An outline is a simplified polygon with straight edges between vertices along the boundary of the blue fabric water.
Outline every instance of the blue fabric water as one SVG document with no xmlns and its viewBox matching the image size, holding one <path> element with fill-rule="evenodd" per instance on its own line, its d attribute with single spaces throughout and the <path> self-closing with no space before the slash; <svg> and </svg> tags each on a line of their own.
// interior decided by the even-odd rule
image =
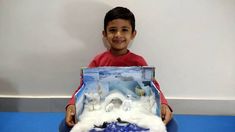
<svg viewBox="0 0 235 132">
<path fill-rule="evenodd" d="M 106 127 L 104 128 L 94 128 L 88 132 L 131 132 L 129 131 L 134 132 L 149 132 L 149 129 L 148 128 L 144 128 L 140 127 L 135 124 L 129 123 L 122 123 L 116 122 L 112 122 L 110 123 L 106 123 Z"/>
</svg>

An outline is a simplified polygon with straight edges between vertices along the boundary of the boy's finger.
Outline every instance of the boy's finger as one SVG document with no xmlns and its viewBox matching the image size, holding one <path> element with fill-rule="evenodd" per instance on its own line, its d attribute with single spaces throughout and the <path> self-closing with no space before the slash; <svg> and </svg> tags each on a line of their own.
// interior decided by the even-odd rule
<svg viewBox="0 0 235 132">
<path fill-rule="evenodd" d="M 69 127 L 73 127 L 75 125 L 73 121 L 69 121 L 71 122 L 67 122 L 67 126 Z"/>
<path fill-rule="evenodd" d="M 74 123 L 73 116 L 72 115 L 68 115 L 66 119 L 66 122 L 67 126 L 72 127 L 74 126 L 75 122 Z"/>
<path fill-rule="evenodd" d="M 164 120 L 166 112 L 166 107 L 165 109 L 164 105 L 162 105 L 161 110 L 161 118 Z"/>
<path fill-rule="evenodd" d="M 168 112 L 166 112 L 164 120 L 163 119 L 164 124 L 167 124 L 171 119 L 171 114 Z"/>
<path fill-rule="evenodd" d="M 165 124 L 169 124 L 168 123 L 172 118 L 173 115 L 172 114 L 171 109 L 170 111 L 169 107 L 164 107 L 167 108 L 165 110 L 166 114 L 165 112 L 165 117 L 163 121 Z"/>
<path fill-rule="evenodd" d="M 75 123 L 74 119 L 75 113 L 72 111 L 74 110 L 68 109 L 66 113 L 66 122 L 67 126 L 72 127 L 76 124 Z"/>
<path fill-rule="evenodd" d="M 70 112 L 70 115 L 73 116 L 76 114 L 74 112 Z"/>
</svg>

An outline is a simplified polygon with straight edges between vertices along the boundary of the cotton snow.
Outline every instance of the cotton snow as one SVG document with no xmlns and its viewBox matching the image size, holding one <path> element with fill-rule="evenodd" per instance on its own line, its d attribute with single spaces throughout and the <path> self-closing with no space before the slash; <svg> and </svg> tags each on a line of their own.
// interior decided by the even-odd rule
<svg viewBox="0 0 235 132">
<path fill-rule="evenodd" d="M 110 105 L 109 102 L 105 101 L 100 104 L 100 109 L 92 110 L 90 110 L 86 103 L 84 109 L 82 113 L 79 117 L 79 122 L 75 125 L 71 131 L 72 132 L 87 132 L 93 128 L 94 128 L 94 125 L 98 126 L 103 124 L 105 122 L 116 122 L 118 117 L 122 119 L 120 120 L 126 121 L 130 123 L 136 124 L 141 127 L 150 129 L 150 132 L 166 132 L 166 128 L 160 117 L 159 117 L 153 113 L 151 111 L 149 107 L 150 106 L 147 97 L 141 97 L 141 99 L 133 101 L 132 102 L 130 108 L 128 108 L 128 110 L 123 109 L 122 105 L 118 106 L 116 104 L 116 107 L 112 106 L 114 108 L 107 110 L 107 106 Z"/>
</svg>

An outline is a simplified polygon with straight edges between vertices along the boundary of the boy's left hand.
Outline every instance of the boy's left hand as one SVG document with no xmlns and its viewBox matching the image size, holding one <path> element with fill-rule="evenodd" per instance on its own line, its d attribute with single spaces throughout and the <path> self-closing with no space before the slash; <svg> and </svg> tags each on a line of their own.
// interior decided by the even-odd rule
<svg viewBox="0 0 235 132">
<path fill-rule="evenodd" d="M 161 107 L 161 117 L 165 125 L 169 124 L 168 123 L 172 118 L 172 112 L 169 107 L 168 105 L 164 104 L 162 104 Z"/>
</svg>

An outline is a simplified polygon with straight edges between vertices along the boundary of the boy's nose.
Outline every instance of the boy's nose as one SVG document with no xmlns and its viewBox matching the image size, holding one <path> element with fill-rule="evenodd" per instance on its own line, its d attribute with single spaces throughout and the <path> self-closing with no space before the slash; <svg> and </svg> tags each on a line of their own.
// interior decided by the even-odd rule
<svg viewBox="0 0 235 132">
<path fill-rule="evenodd" d="M 121 32 L 119 31 L 118 30 L 115 34 L 115 37 L 117 37 L 121 36 Z"/>
</svg>

